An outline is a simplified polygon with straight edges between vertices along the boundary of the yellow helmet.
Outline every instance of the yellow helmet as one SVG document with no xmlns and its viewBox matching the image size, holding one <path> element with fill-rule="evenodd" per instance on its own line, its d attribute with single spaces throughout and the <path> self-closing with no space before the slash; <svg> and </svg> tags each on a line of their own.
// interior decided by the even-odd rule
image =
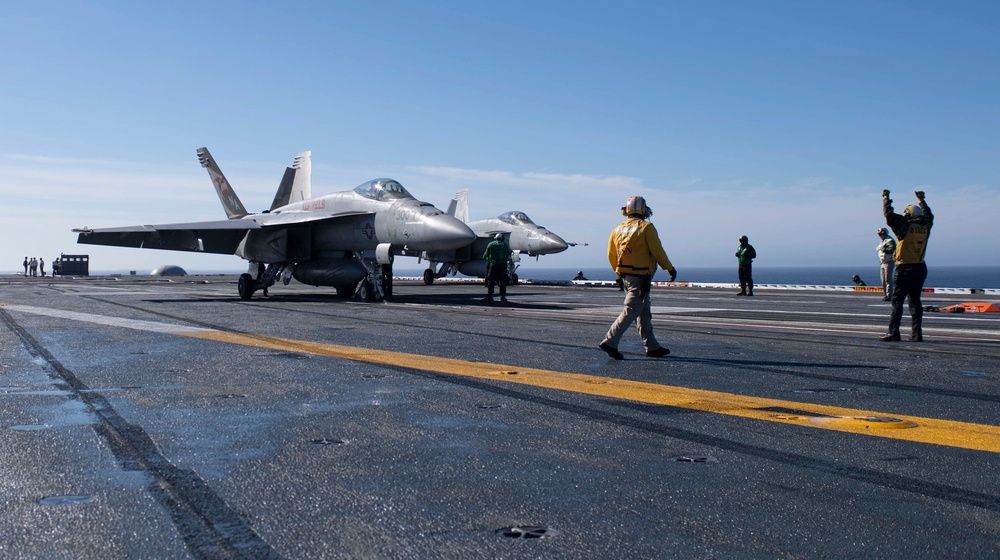
<svg viewBox="0 0 1000 560">
<path fill-rule="evenodd" d="M 912 219 L 921 218 L 923 215 L 923 210 L 919 205 L 911 204 L 904 209 L 903 216 Z"/>
</svg>

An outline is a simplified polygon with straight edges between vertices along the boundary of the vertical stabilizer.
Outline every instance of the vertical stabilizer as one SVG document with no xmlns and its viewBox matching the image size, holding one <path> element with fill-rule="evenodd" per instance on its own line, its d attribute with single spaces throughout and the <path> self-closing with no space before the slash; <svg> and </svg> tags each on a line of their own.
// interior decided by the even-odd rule
<svg viewBox="0 0 1000 560">
<path fill-rule="evenodd" d="M 311 151 L 306 151 L 298 153 L 293 161 L 292 166 L 287 168 L 281 181 L 270 208 L 271 211 L 291 203 L 311 199 Z"/>
<path fill-rule="evenodd" d="M 448 214 L 453 216 L 464 223 L 469 223 L 468 192 L 467 188 L 457 192 L 453 200 L 449 203 Z"/>
<path fill-rule="evenodd" d="M 211 180 L 229 219 L 235 219 L 244 217 L 249 214 L 235 193 L 207 148 L 203 147 L 196 151 L 201 165 L 206 168 Z"/>
<path fill-rule="evenodd" d="M 292 187 L 297 170 L 291 167 L 285 169 L 285 171 L 269 210 L 272 211 L 288 204 L 289 202 Z"/>
<path fill-rule="evenodd" d="M 305 151 L 297 154 L 293 162 L 292 168 L 296 170 L 289 198 L 289 202 L 298 202 L 311 199 L 311 151 Z"/>
</svg>

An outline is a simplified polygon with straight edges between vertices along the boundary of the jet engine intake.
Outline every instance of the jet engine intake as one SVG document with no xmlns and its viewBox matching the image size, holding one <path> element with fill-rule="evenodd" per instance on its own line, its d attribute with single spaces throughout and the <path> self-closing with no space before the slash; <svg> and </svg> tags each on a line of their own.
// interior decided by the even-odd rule
<svg viewBox="0 0 1000 560">
<path fill-rule="evenodd" d="M 391 243 L 380 243 L 376 248 L 375 255 L 376 253 L 376 262 L 380 265 L 392 264 Z"/>
</svg>

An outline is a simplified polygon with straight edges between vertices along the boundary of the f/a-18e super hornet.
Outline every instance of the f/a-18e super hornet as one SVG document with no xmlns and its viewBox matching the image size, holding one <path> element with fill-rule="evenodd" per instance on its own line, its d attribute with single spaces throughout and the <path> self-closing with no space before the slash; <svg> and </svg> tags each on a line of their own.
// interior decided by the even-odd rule
<svg viewBox="0 0 1000 560">
<path fill-rule="evenodd" d="M 522 254 L 535 257 L 562 252 L 575 243 L 568 243 L 559 236 L 545 228 L 534 223 L 523 211 L 509 211 L 497 217 L 469 222 L 468 191 L 464 189 L 459 191 L 449 205 L 448 214 L 453 215 L 471 228 L 476 234 L 475 241 L 457 249 L 423 251 L 419 257 L 428 261 L 428 267 L 423 274 L 424 284 L 431 285 L 435 279 L 459 273 L 469 276 L 485 277 L 487 268 L 483 256 L 487 245 L 497 233 L 502 234 L 511 249 L 512 255 L 508 265 L 510 281 L 515 283 L 519 280 L 516 272 Z"/>
<path fill-rule="evenodd" d="M 240 276 L 238 287 L 240 298 L 249 299 L 256 290 L 274 285 L 279 278 L 286 284 L 293 278 L 304 284 L 334 287 L 342 298 L 357 294 L 365 301 L 373 301 L 391 296 L 392 261 L 394 255 L 418 256 L 425 251 L 447 251 L 468 245 L 477 237 L 463 222 L 425 202 L 418 201 L 396 180 L 385 178 L 370 180 L 351 190 L 311 199 L 310 152 L 299 153 L 293 166 L 287 169 L 269 210 L 254 215 L 247 211 L 207 149 L 199 148 L 197 154 L 201 165 L 206 168 L 227 215 L 228 220 L 99 229 L 75 229 L 79 234 L 78 243 L 100 245 L 237 255 L 249 261 L 249 271 Z"/>
</svg>

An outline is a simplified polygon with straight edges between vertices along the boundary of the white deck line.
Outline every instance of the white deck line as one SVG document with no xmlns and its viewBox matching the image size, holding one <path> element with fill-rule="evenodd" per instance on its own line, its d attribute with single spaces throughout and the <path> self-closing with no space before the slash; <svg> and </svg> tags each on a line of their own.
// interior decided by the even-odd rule
<svg viewBox="0 0 1000 560">
<path fill-rule="evenodd" d="M 3 309 L 44 316 L 78 321 L 159 333 L 175 333 L 208 332 L 213 330 L 199 327 L 193 327 L 174 324 L 99 315 L 58 309 L 12 304 L 0 304 Z"/>
<path fill-rule="evenodd" d="M 755 289 L 803 290 L 852 292 L 867 293 L 853 289 L 855 286 L 826 285 L 777 284 L 754 284 Z M 924 293 L 985 295 L 1000 295 L 1000 288 L 946 288 L 931 287 L 922 289 Z M 689 287 L 735 289 L 740 288 L 739 284 L 733 283 L 686 282 L 652 282 L 653 285 L 661 287 Z M 613 281 L 588 281 L 572 281 L 572 285 L 585 286 L 595 286 L 612 287 L 617 284 Z"/>
</svg>

